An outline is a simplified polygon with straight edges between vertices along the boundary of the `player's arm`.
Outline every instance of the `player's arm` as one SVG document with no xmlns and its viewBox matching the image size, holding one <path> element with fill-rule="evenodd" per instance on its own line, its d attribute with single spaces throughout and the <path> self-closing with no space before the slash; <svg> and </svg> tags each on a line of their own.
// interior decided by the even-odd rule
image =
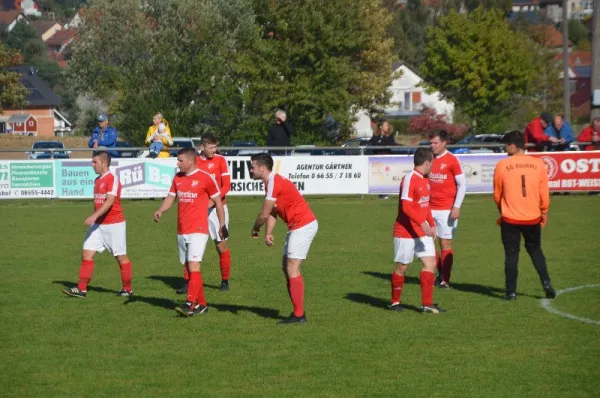
<svg viewBox="0 0 600 398">
<path fill-rule="evenodd" d="M 274 242 L 273 231 L 276 224 L 277 216 L 274 208 L 273 210 L 266 221 L 265 234 L 265 243 L 269 246 L 273 246 Z"/>
<path fill-rule="evenodd" d="M 453 220 L 460 218 L 460 209 L 464 200 L 466 193 L 467 186 L 465 174 L 463 173 L 462 168 L 458 161 L 455 169 L 454 178 L 457 188 L 457 192 L 453 206 L 450 216 Z"/>
<path fill-rule="evenodd" d="M 275 204 L 275 200 L 270 200 L 272 199 L 266 198 L 264 202 L 261 210 L 257 216 L 252 231 L 252 236 L 257 238 L 261 227 L 266 223 L 271 215 L 271 213 L 274 209 Z"/>
<path fill-rule="evenodd" d="M 547 219 L 547 215 L 549 207 L 550 198 L 549 193 L 549 189 L 548 176 L 545 167 L 542 167 L 540 171 L 540 180 L 539 184 L 540 200 L 540 208 L 542 216 L 542 226 L 545 226 Z"/>
<path fill-rule="evenodd" d="M 221 186 L 220 188 L 222 196 L 225 196 L 230 191 L 231 187 L 231 176 L 226 159 L 225 158 L 221 158 L 220 166 L 221 178 Z"/>
<path fill-rule="evenodd" d="M 176 183 L 174 178 L 167 196 L 163 200 L 158 210 L 154 213 L 153 218 L 155 222 L 159 222 L 160 219 L 163 213 L 167 211 L 174 203 L 177 196 Z"/>
<path fill-rule="evenodd" d="M 108 193 L 104 202 L 92 215 L 87 218 L 85 222 L 86 226 L 90 226 L 95 223 L 97 219 L 109 211 L 113 204 L 116 198 L 116 194 Z"/>
<path fill-rule="evenodd" d="M 534 124 L 530 130 L 533 137 L 537 142 L 545 142 L 553 140 L 550 136 L 546 135 L 543 128 L 539 124 L 535 123 Z"/>
<path fill-rule="evenodd" d="M 503 192 L 502 175 L 500 169 L 501 168 L 497 165 L 494 172 L 494 200 L 499 211 L 500 213 L 501 211 L 501 201 Z"/>
</svg>

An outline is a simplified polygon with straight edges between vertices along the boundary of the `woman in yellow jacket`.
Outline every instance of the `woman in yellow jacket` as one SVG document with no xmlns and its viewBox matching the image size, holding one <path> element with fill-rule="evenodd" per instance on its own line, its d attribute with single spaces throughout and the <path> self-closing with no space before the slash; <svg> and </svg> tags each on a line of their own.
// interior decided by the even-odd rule
<svg viewBox="0 0 600 398">
<path fill-rule="evenodd" d="M 168 123 L 161 113 L 158 113 L 153 116 L 153 125 L 148 128 L 145 142 L 150 145 L 149 157 L 153 158 L 167 158 L 171 155 L 168 149 L 173 143 L 170 128 Z"/>
</svg>

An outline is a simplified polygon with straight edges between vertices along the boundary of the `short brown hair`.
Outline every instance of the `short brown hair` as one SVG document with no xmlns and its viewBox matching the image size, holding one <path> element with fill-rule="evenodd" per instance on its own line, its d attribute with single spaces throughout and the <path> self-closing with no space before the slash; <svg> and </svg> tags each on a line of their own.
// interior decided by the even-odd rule
<svg viewBox="0 0 600 398">
<path fill-rule="evenodd" d="M 433 161 L 433 153 L 430 148 L 420 147 L 418 147 L 414 155 L 414 164 L 415 166 L 419 166 L 423 165 L 426 161 Z"/>
<path fill-rule="evenodd" d="M 269 171 L 272 171 L 274 162 L 273 159 L 270 154 L 266 153 L 258 153 L 260 154 L 255 154 L 251 156 L 251 161 L 256 161 L 256 163 L 260 166 L 264 165 L 265 166 L 266 166 Z"/>
<path fill-rule="evenodd" d="M 437 131 L 433 131 L 429 136 L 429 138 L 430 140 L 436 138 L 434 137 L 439 137 L 440 140 L 444 142 L 447 142 L 448 140 L 448 132 L 444 130 L 435 130 Z"/>
<path fill-rule="evenodd" d="M 183 155 L 194 159 L 195 160 L 197 156 L 197 152 L 195 148 L 191 147 L 186 147 L 181 149 L 180 149 L 177 154 L 179 155 Z"/>
<path fill-rule="evenodd" d="M 215 144 L 216 145 L 218 141 L 215 135 L 211 133 L 204 133 L 201 137 L 201 145 Z"/>
<path fill-rule="evenodd" d="M 109 153 L 105 151 L 96 151 L 94 152 L 93 153 L 92 158 L 97 157 L 106 162 L 109 167 L 111 163 L 111 157 Z"/>
</svg>

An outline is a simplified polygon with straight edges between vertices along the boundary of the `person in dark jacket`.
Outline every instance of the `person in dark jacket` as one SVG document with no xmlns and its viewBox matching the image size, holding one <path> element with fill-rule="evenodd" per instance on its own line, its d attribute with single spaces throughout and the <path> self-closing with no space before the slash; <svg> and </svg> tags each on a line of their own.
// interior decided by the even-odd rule
<svg viewBox="0 0 600 398">
<path fill-rule="evenodd" d="M 392 126 L 386 121 L 384 121 L 381 126 L 382 135 L 381 137 L 381 141 L 380 145 L 383 146 L 393 146 L 397 145 L 394 137 L 392 133 Z"/>
<path fill-rule="evenodd" d="M 118 136 L 118 133 L 116 129 L 108 125 L 108 117 L 104 114 L 100 114 L 97 119 L 98 125 L 92 132 L 89 141 L 89 148 L 115 148 Z M 113 157 L 119 157 L 119 152 L 117 151 L 106 151 Z"/>
<path fill-rule="evenodd" d="M 379 123 L 377 119 L 371 118 L 370 124 L 372 131 L 372 136 L 368 144 L 368 145 L 373 146 L 381 146 L 381 129 Z"/>
<path fill-rule="evenodd" d="M 282 110 L 278 110 L 275 114 L 276 120 L 274 124 L 269 127 L 267 138 L 267 146 L 281 147 L 286 146 L 291 146 L 291 137 L 294 133 L 294 129 L 291 123 L 287 121 L 287 117 L 286 113 Z"/>
</svg>

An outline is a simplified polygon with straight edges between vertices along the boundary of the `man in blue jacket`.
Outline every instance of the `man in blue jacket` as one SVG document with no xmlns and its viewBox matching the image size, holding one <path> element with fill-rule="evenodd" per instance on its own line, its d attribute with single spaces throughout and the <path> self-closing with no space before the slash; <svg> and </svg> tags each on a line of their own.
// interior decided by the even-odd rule
<svg viewBox="0 0 600 398">
<path fill-rule="evenodd" d="M 574 134 L 571 125 L 563 120 L 562 116 L 556 115 L 552 123 L 547 126 L 544 131 L 545 134 L 550 137 L 556 137 L 559 141 L 549 149 L 552 151 L 564 151 L 569 150 L 570 143 L 574 141 Z"/>
<path fill-rule="evenodd" d="M 108 148 L 116 148 L 116 142 L 118 137 L 118 133 L 116 129 L 108 125 L 108 117 L 102 113 L 97 117 L 98 125 L 92 132 L 89 142 L 89 148 L 97 148 L 101 147 Z M 119 157 L 119 152 L 117 151 L 106 151 L 113 157 Z"/>
</svg>

